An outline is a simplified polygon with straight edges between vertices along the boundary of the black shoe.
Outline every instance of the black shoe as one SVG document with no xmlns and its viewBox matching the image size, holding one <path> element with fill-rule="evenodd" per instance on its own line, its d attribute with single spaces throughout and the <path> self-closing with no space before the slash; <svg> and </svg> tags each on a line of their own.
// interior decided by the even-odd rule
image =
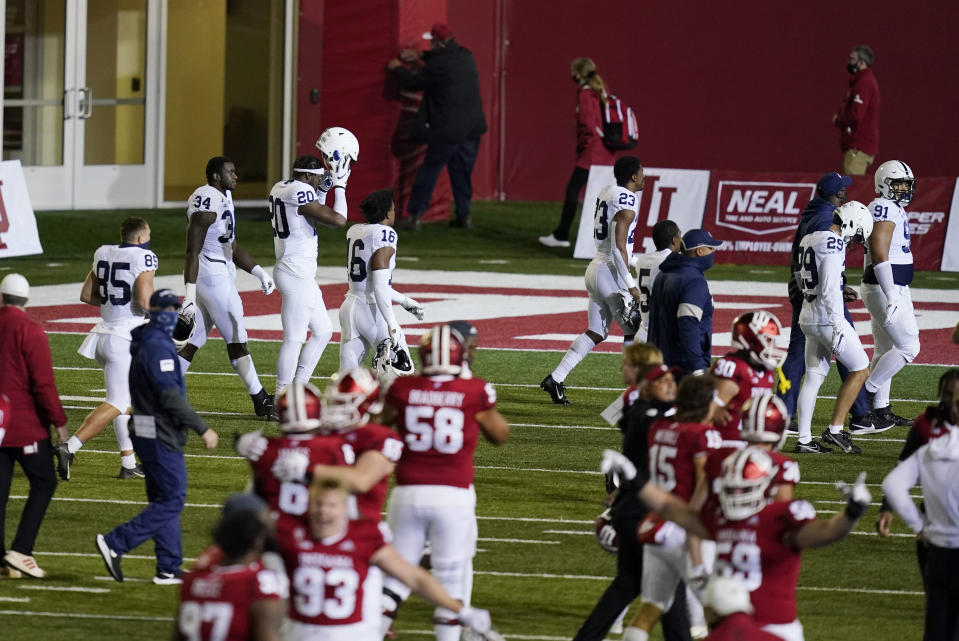
<svg viewBox="0 0 959 641">
<path fill-rule="evenodd" d="M 111 577 L 118 582 L 124 581 L 121 565 L 122 555 L 118 554 L 110 548 L 102 534 L 97 534 L 95 540 L 97 548 Z"/>
<path fill-rule="evenodd" d="M 832 449 L 823 445 L 819 442 L 815 440 L 811 440 L 809 443 L 805 444 L 797 442 L 796 446 L 793 451 L 798 454 L 828 454 L 832 453 Z"/>
<path fill-rule="evenodd" d="M 834 434 L 827 428 L 820 437 L 822 441 L 830 445 L 834 445 L 842 450 L 845 454 L 861 454 L 862 450 L 858 446 L 854 444 L 848 432 L 844 431 Z"/>
<path fill-rule="evenodd" d="M 272 413 L 274 404 L 274 397 L 261 388 L 261 390 L 256 394 L 250 396 L 254 405 L 254 409 L 257 416 L 268 417 Z"/>
<path fill-rule="evenodd" d="M 550 395 L 555 404 L 564 405 L 568 405 L 572 403 L 566 398 L 565 391 L 565 387 L 563 383 L 557 382 L 553 379 L 552 375 L 549 375 L 541 382 L 540 387 Z"/>
<path fill-rule="evenodd" d="M 74 460 L 75 454 L 69 452 L 66 442 L 57 444 L 54 448 L 54 454 L 57 462 L 56 466 L 57 472 L 61 480 L 70 481 L 70 467 Z"/>
<path fill-rule="evenodd" d="M 458 218 L 450 221 L 450 227 L 456 228 L 467 229 L 472 229 L 472 225 L 470 217 L 466 216 L 468 217 L 462 218 Z"/>
<path fill-rule="evenodd" d="M 141 465 L 137 465 L 132 468 L 126 468 L 121 466 L 121 470 L 116 478 L 121 480 L 136 479 L 140 479 L 145 478 L 145 475 Z"/>
<path fill-rule="evenodd" d="M 888 405 L 883 408 L 874 409 L 873 412 L 876 416 L 886 421 L 891 421 L 894 426 L 911 426 L 913 422 L 912 420 L 898 415 L 891 411 L 891 406 Z"/>
<path fill-rule="evenodd" d="M 895 426 L 895 422 L 877 415 L 875 412 L 871 411 L 861 416 L 851 418 L 849 424 L 849 432 L 854 435 L 874 434 L 888 430 Z"/>
</svg>

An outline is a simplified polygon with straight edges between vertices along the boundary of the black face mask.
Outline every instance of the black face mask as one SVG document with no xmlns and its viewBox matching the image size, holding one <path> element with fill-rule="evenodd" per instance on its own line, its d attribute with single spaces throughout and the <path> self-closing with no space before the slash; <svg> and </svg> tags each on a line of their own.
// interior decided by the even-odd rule
<svg viewBox="0 0 959 641">
<path fill-rule="evenodd" d="M 851 63 L 847 63 L 846 67 L 849 74 L 854 74 L 858 72 L 858 63 L 855 64 Z"/>
</svg>

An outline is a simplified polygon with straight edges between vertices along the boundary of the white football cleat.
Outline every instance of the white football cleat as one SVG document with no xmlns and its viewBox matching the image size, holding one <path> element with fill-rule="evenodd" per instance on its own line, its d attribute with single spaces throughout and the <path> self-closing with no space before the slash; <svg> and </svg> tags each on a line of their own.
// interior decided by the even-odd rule
<svg viewBox="0 0 959 641">
<path fill-rule="evenodd" d="M 549 247 L 562 248 L 566 248 L 570 247 L 570 242 L 567 240 L 562 240 L 558 239 L 551 233 L 549 234 L 538 238 L 540 244 Z"/>
</svg>

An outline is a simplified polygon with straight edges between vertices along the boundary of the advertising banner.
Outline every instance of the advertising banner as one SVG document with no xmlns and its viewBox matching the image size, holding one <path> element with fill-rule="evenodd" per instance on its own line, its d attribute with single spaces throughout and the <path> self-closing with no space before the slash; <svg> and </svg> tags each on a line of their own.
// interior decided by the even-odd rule
<svg viewBox="0 0 959 641">
<path fill-rule="evenodd" d="M 20 160 L 0 162 L 0 258 L 37 254 L 42 253 L 34 212 L 31 205 Z"/>
<path fill-rule="evenodd" d="M 741 171 L 713 171 L 703 224 L 716 238 L 728 242 L 717 256 L 718 263 L 766 265 L 788 265 L 793 239 L 802 211 L 814 196 L 819 174 L 745 172 Z M 909 215 L 911 243 L 916 268 L 923 270 L 940 270 L 949 209 L 955 182 L 953 178 L 932 177 L 918 180 L 915 199 L 906 208 Z M 872 175 L 855 178 L 849 189 L 849 199 L 858 200 L 868 206 L 875 196 Z M 861 249 L 846 260 L 850 267 L 861 267 Z"/>
<path fill-rule="evenodd" d="M 660 220 L 670 219 L 677 223 L 682 231 L 699 227 L 709 187 L 710 172 L 705 170 L 691 170 L 644 168 L 645 183 L 644 188 L 639 194 L 639 214 L 634 239 L 634 252 L 641 253 L 653 251 L 651 228 Z M 593 226 L 596 203 L 602 188 L 615 183 L 612 166 L 592 166 L 589 174 L 574 252 L 574 258 L 592 259 L 594 255 Z"/>
</svg>

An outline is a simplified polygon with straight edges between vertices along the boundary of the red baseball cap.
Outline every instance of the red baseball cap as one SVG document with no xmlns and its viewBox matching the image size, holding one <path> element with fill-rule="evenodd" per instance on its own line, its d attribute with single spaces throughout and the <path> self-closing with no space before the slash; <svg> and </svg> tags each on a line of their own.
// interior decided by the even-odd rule
<svg viewBox="0 0 959 641">
<path fill-rule="evenodd" d="M 655 365 L 649 366 L 648 370 L 642 377 L 640 382 L 652 382 L 660 378 L 668 373 L 673 373 L 674 375 L 682 370 L 678 367 L 670 367 L 664 364 L 659 364 Z"/>
<path fill-rule="evenodd" d="M 423 33 L 422 38 L 428 40 L 434 40 L 444 41 L 453 36 L 448 26 L 444 23 L 438 23 L 433 24 L 429 32 Z"/>
</svg>

